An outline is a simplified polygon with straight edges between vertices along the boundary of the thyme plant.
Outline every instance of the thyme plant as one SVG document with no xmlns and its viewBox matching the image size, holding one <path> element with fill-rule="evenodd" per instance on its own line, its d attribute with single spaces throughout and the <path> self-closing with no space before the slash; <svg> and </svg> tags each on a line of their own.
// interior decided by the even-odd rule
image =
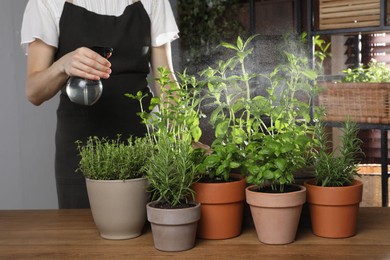
<svg viewBox="0 0 390 260">
<path fill-rule="evenodd" d="M 121 141 L 120 136 L 116 139 L 112 140 L 105 138 L 101 138 L 94 136 L 88 138 L 85 144 L 77 140 L 77 148 L 81 157 L 77 171 L 82 172 L 86 178 L 97 180 L 123 180 L 144 177 L 145 173 L 143 167 L 147 158 L 149 158 L 152 153 L 152 144 L 147 139 L 130 137 L 125 143 Z"/>
</svg>

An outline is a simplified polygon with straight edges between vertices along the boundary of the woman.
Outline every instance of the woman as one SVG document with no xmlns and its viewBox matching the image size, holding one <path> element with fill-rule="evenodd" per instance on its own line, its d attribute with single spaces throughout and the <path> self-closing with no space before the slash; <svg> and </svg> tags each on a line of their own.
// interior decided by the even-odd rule
<svg viewBox="0 0 390 260">
<path fill-rule="evenodd" d="M 178 29 L 168 0 L 75 0 L 71 1 L 59 0 L 29 0 L 23 18 L 21 43 L 28 56 L 27 67 L 26 96 L 32 104 L 39 105 L 60 93 L 60 99 L 57 114 L 55 169 L 59 208 L 81 208 L 89 206 L 83 174 L 75 174 L 79 160 L 75 143 L 76 140 L 85 141 L 88 136 L 96 136 L 114 138 L 120 133 L 125 140 L 130 135 L 141 136 L 145 134 L 145 129 L 137 115 L 139 108 L 138 102 L 125 97 L 124 93 L 149 92 L 146 78 L 150 71 L 150 64 L 154 75 L 157 76 L 157 67 L 166 66 L 173 72 L 171 57 L 170 42 L 178 37 Z M 103 95 L 93 106 L 83 106 L 70 101 L 63 87 L 70 75 L 93 80 L 101 80 L 103 84 Z M 89 48 L 93 46 L 108 46 L 114 49 L 112 56 L 108 60 Z M 159 95 L 159 85 L 154 92 Z"/>
</svg>

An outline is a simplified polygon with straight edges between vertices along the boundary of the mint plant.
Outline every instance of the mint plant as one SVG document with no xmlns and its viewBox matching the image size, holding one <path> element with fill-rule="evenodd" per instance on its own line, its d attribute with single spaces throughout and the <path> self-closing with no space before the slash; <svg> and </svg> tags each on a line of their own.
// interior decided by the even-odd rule
<svg viewBox="0 0 390 260">
<path fill-rule="evenodd" d="M 213 152 L 204 161 L 200 168 L 201 172 L 209 178 L 218 178 L 227 182 L 232 169 L 238 170 L 247 177 L 247 182 L 258 185 L 270 184 L 274 190 L 283 191 L 285 185 L 293 182 L 293 174 L 294 170 L 304 166 L 309 155 L 312 142 L 313 130 L 310 104 L 318 88 L 313 87 L 313 83 L 319 73 L 311 67 L 308 57 L 302 52 L 292 52 L 286 47 L 283 54 L 287 63 L 277 66 L 270 74 L 254 73 L 249 73 L 246 68 L 249 57 L 253 50 L 249 43 L 257 36 L 253 36 L 244 41 L 239 36 L 236 44 L 222 43 L 221 46 L 234 51 L 234 56 L 224 61 L 219 61 L 216 68 L 209 68 L 202 72 L 204 83 L 208 90 L 208 98 L 211 102 L 211 106 L 215 108 L 211 115 L 210 121 L 215 131 L 215 140 L 211 146 Z M 256 96 L 252 94 L 252 81 L 259 78 L 265 79 L 267 83 L 264 87 L 268 96 Z"/>
</svg>

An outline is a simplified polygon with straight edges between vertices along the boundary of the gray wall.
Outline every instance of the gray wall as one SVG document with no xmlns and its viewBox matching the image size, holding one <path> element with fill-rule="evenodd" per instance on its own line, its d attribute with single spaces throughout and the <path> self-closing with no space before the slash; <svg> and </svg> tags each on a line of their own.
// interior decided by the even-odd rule
<svg viewBox="0 0 390 260">
<path fill-rule="evenodd" d="M 0 209 L 38 209 L 57 208 L 57 202 L 54 177 L 54 142 L 56 99 L 38 107 L 31 105 L 25 98 L 24 91 L 26 64 L 26 58 L 20 46 L 20 29 L 23 13 L 27 0 L 2 0 L 0 11 L 0 35 L 2 35 L 0 42 L 0 87 L 1 91 L 0 98 Z"/>
<path fill-rule="evenodd" d="M 58 101 L 57 97 L 36 108 L 27 101 L 24 94 L 26 70 L 26 58 L 20 46 L 20 29 L 24 10 L 27 0 L 1 0 L 0 17 L 0 88 L 1 92 L 0 97 L 0 209 L 52 209 L 58 207 L 54 176 L 54 140 L 56 119 L 55 114 Z M 173 47 L 174 63 L 177 59 L 177 42 Z M 177 1 L 171 0 L 174 10 Z"/>
</svg>

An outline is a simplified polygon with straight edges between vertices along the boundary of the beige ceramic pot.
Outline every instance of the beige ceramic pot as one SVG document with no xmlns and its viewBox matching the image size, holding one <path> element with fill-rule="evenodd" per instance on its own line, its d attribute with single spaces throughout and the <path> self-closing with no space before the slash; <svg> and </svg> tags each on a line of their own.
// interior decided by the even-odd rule
<svg viewBox="0 0 390 260">
<path fill-rule="evenodd" d="M 241 230 L 243 214 L 243 210 L 245 199 L 245 193 L 246 181 L 241 175 L 237 174 L 230 175 L 238 180 L 237 181 L 218 183 L 201 183 L 199 182 L 192 185 L 195 192 L 195 200 L 201 203 L 201 218 L 198 225 L 198 230 L 197 237 L 204 239 L 225 239 L 235 237 L 241 234 Z"/>
<path fill-rule="evenodd" d="M 269 193 L 253 191 L 251 190 L 257 187 L 253 185 L 246 188 L 246 200 L 250 207 L 253 220 L 259 241 L 266 244 L 287 244 L 291 243 L 295 240 L 303 204 L 306 202 L 306 188 L 303 186 L 297 185 L 300 189 L 299 191 L 284 193 Z"/>
<path fill-rule="evenodd" d="M 102 237 L 108 239 L 128 239 L 140 236 L 144 227 L 146 220 L 146 205 L 148 201 L 148 192 L 147 194 L 148 181 L 144 178 L 128 180 L 96 180 L 86 179 L 86 182 L 90 205 L 94 221 Z"/>
<path fill-rule="evenodd" d="M 162 251 L 184 251 L 193 248 L 195 245 L 197 225 L 200 218 L 200 203 L 196 202 L 193 202 L 194 206 L 192 207 L 176 209 L 164 209 L 153 207 L 158 202 L 154 201 L 147 204 L 147 217 L 151 225 L 154 244 L 155 248 Z"/>
<path fill-rule="evenodd" d="M 353 236 L 356 234 L 358 213 L 359 205 L 362 200 L 363 185 L 361 181 L 355 180 L 350 186 L 338 187 L 323 187 L 315 185 L 314 186 L 315 180 L 309 180 L 304 183 L 307 189 L 307 201 L 309 205 L 312 228 L 314 234 L 321 237 L 332 238 L 344 238 Z"/>
</svg>

